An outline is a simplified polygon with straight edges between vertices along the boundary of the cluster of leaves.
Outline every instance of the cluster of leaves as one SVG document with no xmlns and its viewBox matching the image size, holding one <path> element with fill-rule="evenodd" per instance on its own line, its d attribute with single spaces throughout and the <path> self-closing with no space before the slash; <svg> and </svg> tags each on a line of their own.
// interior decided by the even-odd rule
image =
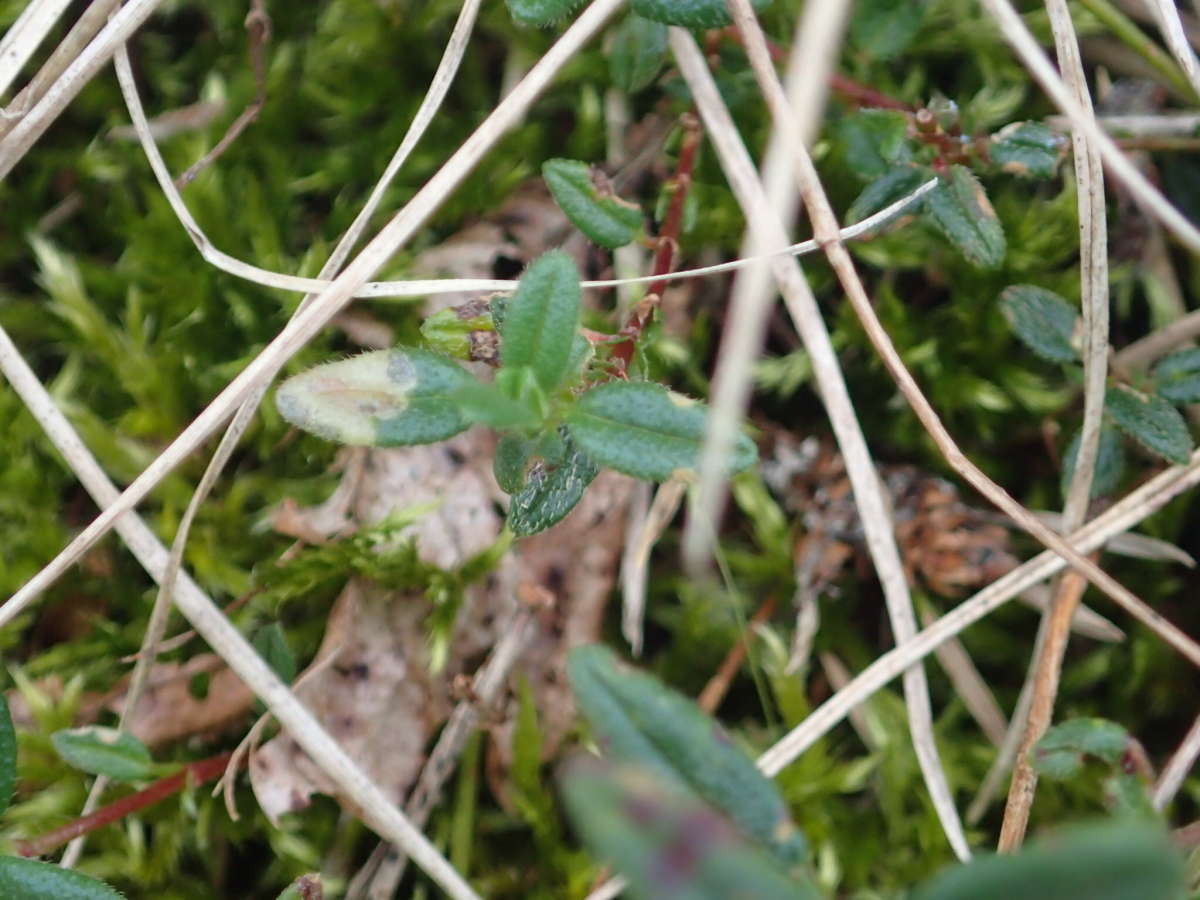
<svg viewBox="0 0 1200 900">
<path fill-rule="evenodd" d="M 934 177 L 938 185 L 922 199 L 919 215 L 959 251 L 970 263 L 981 268 L 997 268 L 1003 261 L 1008 247 L 1004 230 L 973 168 L 994 169 L 1026 178 L 1053 178 L 1066 146 L 1065 138 L 1038 122 L 1016 122 L 987 137 L 973 138 L 963 134 L 956 105 L 945 100 L 915 113 L 886 109 L 865 109 L 842 120 L 838 133 L 849 169 L 869 183 L 853 203 L 847 215 L 850 223 L 858 222 L 910 193 Z"/>
<path fill-rule="evenodd" d="M 499 336 L 500 364 L 492 383 L 480 381 L 447 356 L 424 349 L 401 347 L 322 365 L 288 379 L 276 393 L 276 405 L 285 419 L 306 430 L 344 444 L 386 447 L 440 442 L 478 423 L 502 432 L 493 465 L 498 484 L 512 496 L 507 527 L 518 537 L 538 533 L 559 521 L 577 504 L 602 465 L 642 479 L 662 481 L 696 466 L 705 430 L 705 406 L 651 382 L 603 380 L 591 343 L 580 332 L 581 281 L 573 261 L 563 251 L 550 251 L 529 265 L 512 297 L 495 297 L 487 314 L 472 317 L 461 326 L 473 332 L 492 326 Z M 745 469 L 757 458 L 754 444 L 743 434 L 728 465 L 731 472 Z M 568 172 L 561 180 L 572 190 L 576 187 Z M 442 332 L 441 342 L 453 341 Z"/>
<path fill-rule="evenodd" d="M 1104 403 L 1106 423 L 1101 433 L 1092 496 L 1108 495 L 1119 488 L 1126 469 L 1126 457 L 1121 432 L 1151 452 L 1173 464 L 1186 464 L 1195 445 L 1190 430 L 1178 407 L 1200 401 L 1200 349 L 1189 348 L 1166 355 L 1137 384 L 1117 383 L 1108 387 Z M 1081 379 L 1080 355 L 1081 325 L 1076 309 L 1057 293 L 1032 285 L 1012 285 L 1000 295 L 1001 306 L 1016 336 L 1041 358 L 1068 366 L 1076 380 Z M 1070 482 L 1081 434 L 1075 433 L 1065 455 L 1063 486 Z"/>
<path fill-rule="evenodd" d="M 795 826 L 776 784 L 764 776 L 724 729 L 685 697 L 667 688 L 651 676 L 623 667 L 606 647 L 590 646 L 572 650 L 569 671 L 577 700 L 602 751 L 602 759 L 580 758 L 565 768 L 562 782 L 568 811 L 588 846 L 628 878 L 630 894 L 638 898 L 712 900 L 748 895 L 766 900 L 815 900 L 823 895 L 814 880 L 804 837 Z M 911 893 L 921 900 L 966 900 L 1038 896 L 1067 900 L 1094 900 L 1099 897 L 1173 900 L 1183 888 L 1183 861 L 1159 826 L 1127 820 L 1072 830 L 1014 856 L 984 858 L 947 870 Z M 1083 722 L 1054 729 L 1038 747 L 1041 770 L 1065 777 L 1078 767 L 1077 757 L 1086 752 L 1117 761 L 1126 751 L 1129 736 L 1105 723 Z"/>
<path fill-rule="evenodd" d="M 1049 729 L 1036 746 L 1032 758 L 1033 766 L 1042 775 L 1053 780 L 1062 781 L 1080 777 L 1088 760 L 1096 760 L 1108 769 L 1102 786 L 1106 803 L 1118 815 L 1153 819 L 1157 816 L 1149 796 L 1147 775 L 1139 763 L 1146 755 L 1140 744 L 1118 723 L 1096 718 L 1071 719 Z"/>
</svg>

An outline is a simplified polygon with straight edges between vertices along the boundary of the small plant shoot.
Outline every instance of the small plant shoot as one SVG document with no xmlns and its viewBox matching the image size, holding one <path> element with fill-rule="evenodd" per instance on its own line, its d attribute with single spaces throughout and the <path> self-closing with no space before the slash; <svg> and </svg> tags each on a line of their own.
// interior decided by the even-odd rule
<svg viewBox="0 0 1200 900">
<path fill-rule="evenodd" d="M 494 466 L 498 484 L 511 496 L 508 525 L 517 537 L 537 533 L 562 520 L 579 501 L 602 466 L 645 480 L 663 481 L 697 468 L 708 416 L 705 405 L 652 382 L 610 380 L 605 343 L 594 345 L 580 333 L 581 292 L 576 264 L 562 251 L 549 251 L 530 264 L 511 297 L 471 305 L 462 315 L 443 311 L 428 318 L 423 332 L 442 352 L 400 346 L 322 365 L 288 379 L 277 391 L 276 406 L 287 421 L 322 438 L 346 444 L 383 447 L 441 442 L 476 424 L 500 431 Z M 563 207 L 578 201 L 575 218 L 583 231 L 623 221 L 609 214 L 626 207 L 590 191 L 591 181 L 583 164 L 559 159 L 547 172 L 563 176 L 559 187 L 569 196 Z M 479 381 L 444 352 L 475 359 L 470 347 L 489 343 L 475 336 L 492 333 L 499 365 L 492 382 Z M 758 455 L 753 441 L 742 434 L 726 466 L 731 474 L 752 466 Z"/>
</svg>

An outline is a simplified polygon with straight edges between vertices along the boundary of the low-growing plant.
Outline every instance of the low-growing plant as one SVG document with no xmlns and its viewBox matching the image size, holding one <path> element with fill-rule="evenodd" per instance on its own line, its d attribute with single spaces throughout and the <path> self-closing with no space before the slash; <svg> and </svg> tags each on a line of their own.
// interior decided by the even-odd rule
<svg viewBox="0 0 1200 900">
<path fill-rule="evenodd" d="M 389 447 L 442 442 L 478 423 L 500 432 L 493 468 L 499 486 L 511 496 L 507 526 L 518 537 L 537 533 L 560 521 L 579 501 L 602 466 L 642 479 L 662 481 L 695 468 L 706 429 L 705 405 L 652 382 L 619 379 L 605 350 L 612 345 L 605 336 L 585 337 L 580 328 L 581 287 L 577 267 L 564 251 L 549 251 L 529 265 L 512 296 L 498 295 L 488 303 L 444 311 L 426 319 L 424 332 L 432 349 L 399 347 L 324 364 L 288 379 L 278 390 L 275 403 L 286 420 L 321 437 L 351 445 Z M 446 353 L 469 359 L 492 336 L 499 344 L 487 354 L 498 363 L 493 381 L 479 380 Z M 730 473 L 749 467 L 757 457 L 754 442 L 742 434 L 728 463 Z M 582 172 L 564 167 L 563 179 L 579 197 L 587 190 L 574 179 Z"/>
</svg>

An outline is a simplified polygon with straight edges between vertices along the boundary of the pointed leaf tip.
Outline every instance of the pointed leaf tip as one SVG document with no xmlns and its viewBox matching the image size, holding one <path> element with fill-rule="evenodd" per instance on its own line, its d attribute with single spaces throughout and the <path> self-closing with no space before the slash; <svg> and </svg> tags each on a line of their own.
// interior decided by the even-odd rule
<svg viewBox="0 0 1200 900">
<path fill-rule="evenodd" d="M 1076 331 L 1079 318 L 1077 310 L 1057 293 L 1032 285 L 1011 285 L 1000 294 L 1001 309 L 1017 337 L 1039 356 L 1054 362 L 1075 362 L 1080 358 L 1076 345 Z"/>
<path fill-rule="evenodd" d="M 574 262 L 565 252 L 555 250 L 545 253 L 533 262 L 522 276 L 515 293 L 506 305 L 500 330 L 502 364 L 504 369 L 530 368 L 543 390 L 552 391 L 562 383 L 568 373 L 574 340 L 579 324 L 582 293 L 579 284 L 579 274 Z"/>
<path fill-rule="evenodd" d="M 1180 465 L 1186 464 L 1194 446 L 1191 434 L 1183 417 L 1168 401 L 1158 396 L 1146 396 L 1119 385 L 1106 391 L 1105 409 L 1119 428 L 1148 449 L 1171 462 Z"/>
<path fill-rule="evenodd" d="M 149 751 L 143 743 L 131 734 L 113 728 L 90 726 L 55 732 L 51 737 L 53 745 L 63 760 L 73 767 L 90 774 L 103 775 L 116 780 L 137 780 L 149 777 L 153 774 L 155 767 Z"/>
<path fill-rule="evenodd" d="M 938 186 L 924 197 L 925 218 L 972 264 L 981 268 L 998 268 L 1004 259 L 1006 254 L 1006 242 L 1003 229 L 982 186 L 972 173 L 963 166 L 955 165 L 942 175 Z"/>
</svg>

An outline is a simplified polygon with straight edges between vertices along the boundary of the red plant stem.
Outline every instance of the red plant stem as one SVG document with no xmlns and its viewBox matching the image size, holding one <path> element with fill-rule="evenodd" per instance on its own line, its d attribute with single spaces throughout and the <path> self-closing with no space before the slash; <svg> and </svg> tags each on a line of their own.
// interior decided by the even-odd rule
<svg viewBox="0 0 1200 900">
<path fill-rule="evenodd" d="M 684 131 L 675 174 L 669 183 L 673 193 L 659 234 L 651 275 L 660 276 L 670 273 L 673 268 L 686 198 L 691 185 L 696 156 L 702 136 L 699 120 L 692 113 L 685 113 L 681 118 L 681 125 Z M 645 298 L 637 304 L 620 333 L 622 340 L 613 347 L 612 357 L 621 373 L 626 373 L 633 356 L 636 344 L 659 302 L 668 282 L 655 280 L 650 286 Z"/>
<path fill-rule="evenodd" d="M 111 803 L 35 839 L 18 843 L 18 852 L 25 857 L 43 856 L 79 836 L 120 820 L 130 814 L 155 804 L 181 791 L 188 783 L 199 785 L 215 779 L 225 770 L 233 753 L 225 753 L 207 759 L 185 764 L 181 771 L 155 782 L 145 789 Z"/>
<path fill-rule="evenodd" d="M 900 110 L 911 112 L 915 110 L 913 106 L 883 93 L 874 88 L 860 83 L 834 72 L 830 77 L 830 86 L 833 91 L 848 100 L 862 106 Z M 772 61 L 778 64 L 784 62 L 787 57 L 786 51 L 776 43 L 768 40 L 767 45 Z M 716 33 L 728 36 L 736 42 L 744 46 L 742 35 L 736 26 L 730 25 Z"/>
<path fill-rule="evenodd" d="M 746 657 L 754 629 L 769 620 L 776 607 L 776 597 L 771 593 L 755 612 L 747 624 L 747 628 L 727 653 L 717 671 L 710 679 L 697 699 L 697 704 L 707 713 L 714 713 L 727 693 L 735 675 Z"/>
<path fill-rule="evenodd" d="M 867 85 L 862 84 L 839 74 L 833 73 L 830 77 L 830 86 L 833 91 L 845 99 L 863 106 L 913 112 L 914 108 L 909 104 L 885 94 Z"/>
</svg>

